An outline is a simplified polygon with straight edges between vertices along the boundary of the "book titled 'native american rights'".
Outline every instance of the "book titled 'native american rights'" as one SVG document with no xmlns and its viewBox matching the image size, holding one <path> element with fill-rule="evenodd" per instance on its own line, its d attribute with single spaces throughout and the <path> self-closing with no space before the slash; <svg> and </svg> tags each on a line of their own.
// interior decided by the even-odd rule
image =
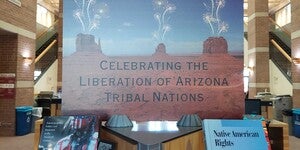
<svg viewBox="0 0 300 150">
<path fill-rule="evenodd" d="M 252 149 L 259 150 L 267 150 L 268 147 L 261 121 L 259 120 L 233 120 L 213 119 L 203 119 L 203 127 L 205 138 L 206 149 L 209 150 L 254 150 Z"/>
</svg>

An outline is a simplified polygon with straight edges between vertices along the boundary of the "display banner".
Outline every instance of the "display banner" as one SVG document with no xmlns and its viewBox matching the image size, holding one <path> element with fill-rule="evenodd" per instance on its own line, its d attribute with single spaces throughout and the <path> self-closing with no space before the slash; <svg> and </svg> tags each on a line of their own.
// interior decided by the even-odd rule
<svg viewBox="0 0 300 150">
<path fill-rule="evenodd" d="M 123 0 L 65 0 L 63 4 L 63 69 L 62 114 L 96 114 L 104 118 L 108 117 L 114 114 L 124 114 L 137 121 L 158 120 L 178 120 L 183 114 L 198 114 L 202 118 L 241 118 L 244 112 L 243 71 L 243 0 Z"/>
</svg>

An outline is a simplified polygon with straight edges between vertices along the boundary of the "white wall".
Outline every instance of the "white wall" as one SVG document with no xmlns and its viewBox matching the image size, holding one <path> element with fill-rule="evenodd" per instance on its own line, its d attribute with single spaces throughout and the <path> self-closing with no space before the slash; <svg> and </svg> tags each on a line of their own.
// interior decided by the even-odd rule
<svg viewBox="0 0 300 150">
<path fill-rule="evenodd" d="M 34 88 L 34 93 L 35 95 L 39 94 L 40 91 L 54 91 L 56 94 L 57 88 L 57 75 L 58 61 L 56 60 L 50 67 L 44 75 L 40 79 L 35 85 Z"/>
<path fill-rule="evenodd" d="M 291 95 L 292 97 L 293 91 L 293 87 L 292 85 L 281 72 L 274 63 L 270 60 L 269 62 L 270 72 L 270 92 L 275 95 Z"/>
<path fill-rule="evenodd" d="M 244 66 L 247 67 L 249 66 L 248 59 L 248 42 L 246 38 L 244 38 L 244 52 L 243 50 L 244 54 Z"/>
</svg>

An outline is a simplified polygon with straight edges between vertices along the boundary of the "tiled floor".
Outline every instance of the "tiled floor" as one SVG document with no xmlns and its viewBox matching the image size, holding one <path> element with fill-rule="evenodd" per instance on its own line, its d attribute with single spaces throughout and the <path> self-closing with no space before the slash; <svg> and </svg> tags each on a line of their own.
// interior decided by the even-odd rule
<svg viewBox="0 0 300 150">
<path fill-rule="evenodd" d="M 300 147 L 300 138 L 295 137 L 293 136 L 289 136 L 289 147 L 290 149 L 288 150 L 298 150 Z"/>
<path fill-rule="evenodd" d="M 3 137 L 0 137 L 0 150 L 33 150 L 34 134 L 35 133 L 31 133 L 23 136 Z M 298 150 L 300 146 L 300 138 L 294 137 L 295 136 L 290 136 L 289 139 L 289 150 Z"/>
<path fill-rule="evenodd" d="M 22 136 L 16 136 L 4 137 L 0 137 L 0 150 L 33 150 L 34 146 L 33 147 L 34 139 L 34 133 L 32 133 Z"/>
</svg>

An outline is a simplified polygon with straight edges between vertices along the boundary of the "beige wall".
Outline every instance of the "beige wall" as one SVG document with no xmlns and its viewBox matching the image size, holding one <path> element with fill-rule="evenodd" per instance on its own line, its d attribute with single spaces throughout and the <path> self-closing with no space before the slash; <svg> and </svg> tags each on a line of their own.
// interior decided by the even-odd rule
<svg viewBox="0 0 300 150">
<path fill-rule="evenodd" d="M 269 66 L 270 68 L 270 92 L 275 95 L 293 95 L 293 87 L 292 85 L 280 71 L 274 63 L 270 60 Z"/>
<path fill-rule="evenodd" d="M 244 52 L 243 50 L 244 54 L 244 63 L 245 67 L 248 67 L 249 65 L 248 59 L 249 61 L 248 56 L 248 43 L 246 38 L 244 38 Z"/>
<path fill-rule="evenodd" d="M 58 61 L 56 60 L 47 71 L 37 83 L 35 84 L 34 89 L 34 95 L 39 94 L 40 91 L 52 91 L 56 92 L 57 90 L 57 71 Z"/>
</svg>

